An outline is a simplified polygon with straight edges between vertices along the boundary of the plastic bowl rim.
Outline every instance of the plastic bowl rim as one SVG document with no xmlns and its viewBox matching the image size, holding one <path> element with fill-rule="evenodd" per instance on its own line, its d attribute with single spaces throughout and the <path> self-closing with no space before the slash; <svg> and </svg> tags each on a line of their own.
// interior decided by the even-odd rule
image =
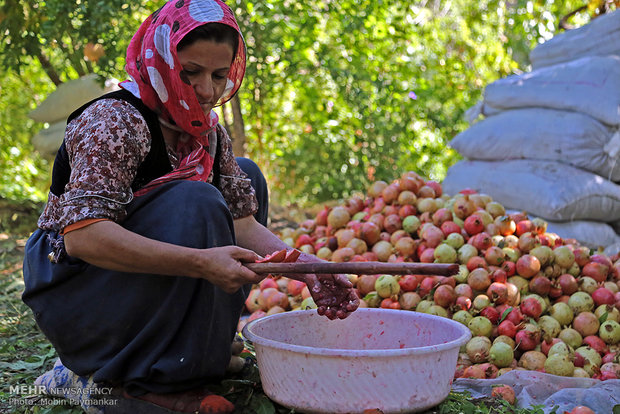
<svg viewBox="0 0 620 414">
<path fill-rule="evenodd" d="M 470 330 L 459 322 L 439 316 L 421 313 L 417 313 L 425 318 L 434 319 L 441 322 L 449 324 L 458 324 L 458 329 L 462 331 L 461 335 L 452 341 L 432 345 L 417 347 L 407 347 L 400 349 L 355 349 L 333 348 L 320 348 L 301 345 L 289 344 L 261 337 L 251 332 L 251 328 L 255 325 L 268 319 L 273 319 L 284 318 L 288 313 L 295 312 L 316 313 L 316 309 L 311 309 L 307 310 L 300 310 L 269 315 L 252 321 L 245 325 L 241 332 L 243 336 L 254 344 L 261 346 L 298 353 L 326 356 L 343 357 L 356 357 L 409 356 L 412 354 L 420 355 L 458 349 L 470 339 L 472 335 Z M 393 313 L 406 311 L 401 310 L 377 308 L 361 308 L 354 312 L 384 312 Z"/>
</svg>

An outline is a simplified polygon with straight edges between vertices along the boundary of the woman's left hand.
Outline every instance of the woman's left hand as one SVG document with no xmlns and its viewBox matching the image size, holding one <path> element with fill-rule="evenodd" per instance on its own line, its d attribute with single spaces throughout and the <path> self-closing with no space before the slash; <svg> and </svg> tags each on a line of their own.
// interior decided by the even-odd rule
<svg viewBox="0 0 620 414">
<path fill-rule="evenodd" d="M 313 299 L 317 307 L 317 311 L 320 315 L 324 315 L 330 319 L 344 319 L 358 308 L 360 302 L 358 297 L 353 288 L 353 284 L 348 279 L 346 275 L 339 274 L 335 275 L 329 274 L 308 274 L 305 275 L 306 283 Z"/>
</svg>

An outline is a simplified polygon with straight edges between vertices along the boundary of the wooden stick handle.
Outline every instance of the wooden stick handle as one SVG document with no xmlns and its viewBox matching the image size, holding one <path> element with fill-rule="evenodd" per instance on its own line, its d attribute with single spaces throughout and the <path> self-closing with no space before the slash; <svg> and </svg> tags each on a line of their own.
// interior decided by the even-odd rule
<svg viewBox="0 0 620 414">
<path fill-rule="evenodd" d="M 341 263 L 327 262 L 316 262 L 312 263 L 245 263 L 244 265 L 256 273 L 287 274 L 293 273 L 338 274 L 391 274 L 395 275 L 414 274 L 450 276 L 457 274 L 459 271 L 459 264 L 416 263 L 395 263 L 373 262 L 345 262 Z"/>
</svg>

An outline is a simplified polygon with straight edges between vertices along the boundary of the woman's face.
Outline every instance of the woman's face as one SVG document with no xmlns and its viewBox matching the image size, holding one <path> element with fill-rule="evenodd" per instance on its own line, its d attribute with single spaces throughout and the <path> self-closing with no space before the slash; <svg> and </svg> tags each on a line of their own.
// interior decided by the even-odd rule
<svg viewBox="0 0 620 414">
<path fill-rule="evenodd" d="M 177 52 L 177 56 L 183 69 L 182 73 L 186 76 L 193 88 L 197 98 L 204 112 L 207 116 L 223 94 L 226 88 L 228 74 L 232 63 L 233 55 L 232 45 L 225 43 L 219 43 L 208 40 L 198 40 Z"/>
</svg>

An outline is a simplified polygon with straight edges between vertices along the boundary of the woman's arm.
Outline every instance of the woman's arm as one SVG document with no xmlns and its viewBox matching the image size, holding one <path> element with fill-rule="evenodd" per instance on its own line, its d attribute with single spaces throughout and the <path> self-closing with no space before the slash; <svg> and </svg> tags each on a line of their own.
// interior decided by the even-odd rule
<svg viewBox="0 0 620 414">
<path fill-rule="evenodd" d="M 229 246 L 205 249 L 199 249 L 180 246 L 147 238 L 130 231 L 112 221 L 101 221 L 67 233 L 64 237 L 67 254 L 99 267 L 125 272 L 146 273 L 175 276 L 184 276 L 207 279 L 228 293 L 233 293 L 246 283 L 258 283 L 262 278 L 241 264 L 243 262 L 255 262 L 258 258 L 255 252 L 235 246 Z"/>
</svg>

